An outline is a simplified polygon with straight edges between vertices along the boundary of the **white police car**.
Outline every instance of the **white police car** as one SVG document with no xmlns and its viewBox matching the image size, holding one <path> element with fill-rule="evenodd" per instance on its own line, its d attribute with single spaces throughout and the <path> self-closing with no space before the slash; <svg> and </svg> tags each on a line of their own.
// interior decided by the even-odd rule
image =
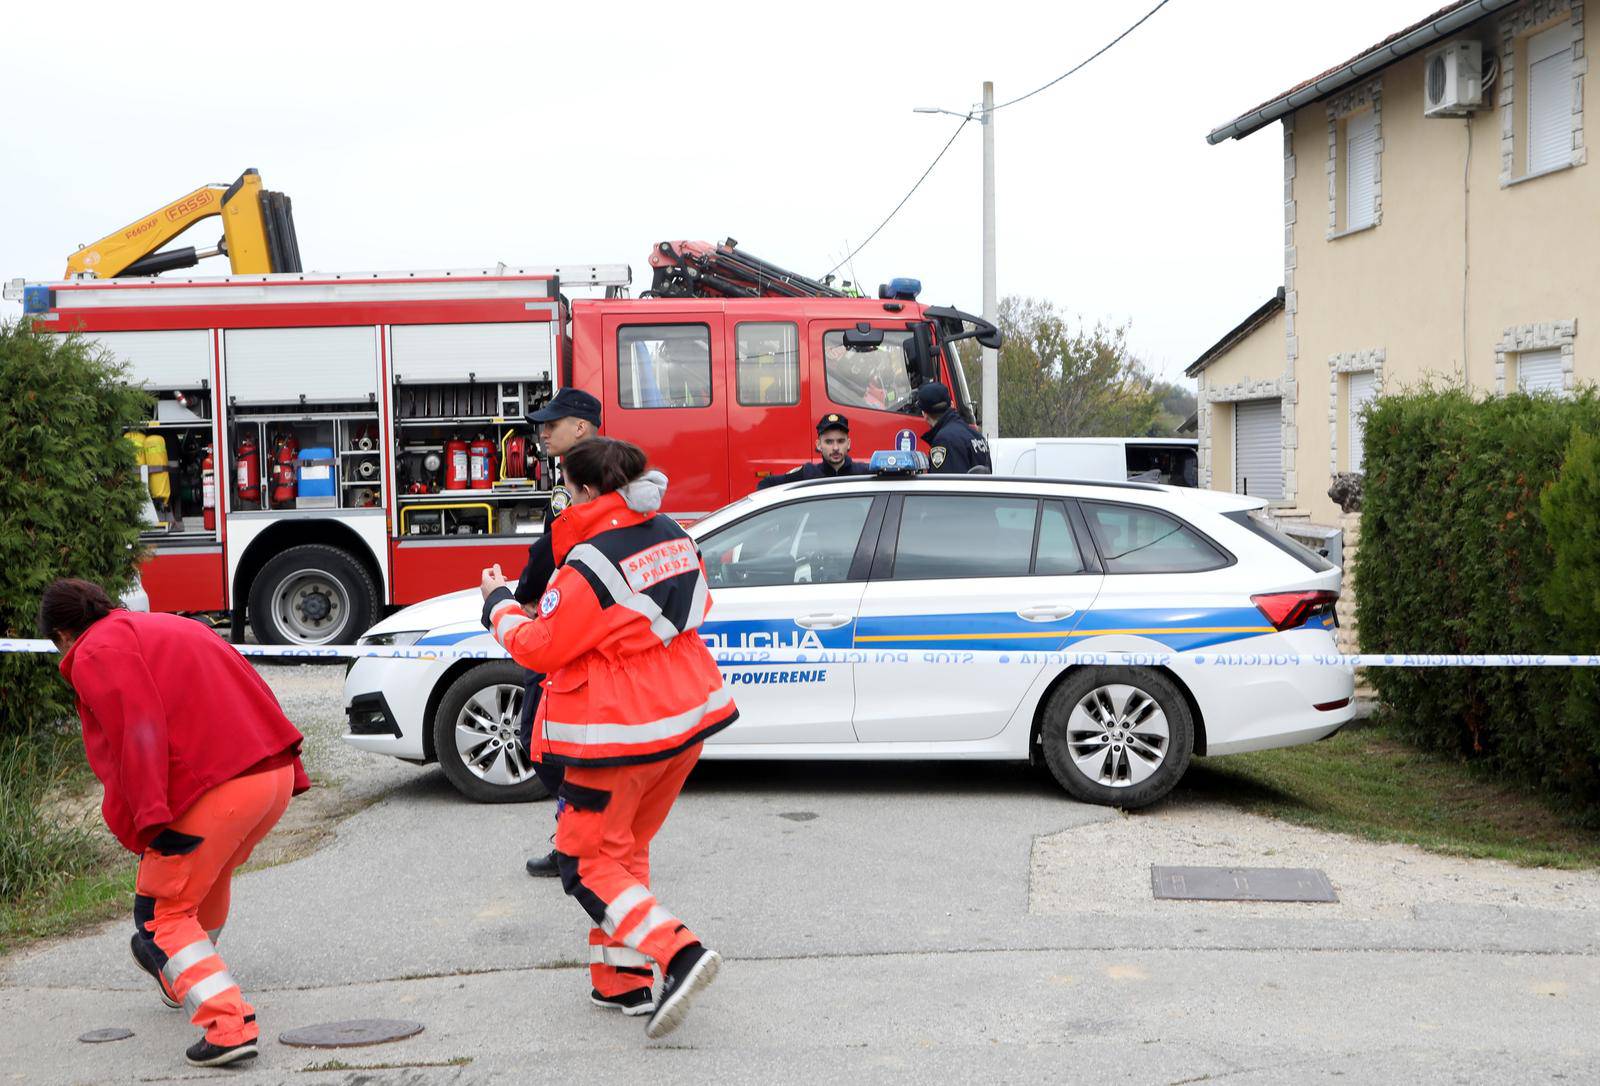
<svg viewBox="0 0 1600 1086">
<path fill-rule="evenodd" d="M 712 583 L 713 606 L 702 636 L 715 649 L 742 650 L 722 668 L 742 713 L 738 722 L 706 743 L 704 757 L 736 759 L 1038 759 L 1076 799 L 1131 808 L 1153 803 L 1173 788 L 1194 755 L 1217 755 L 1315 741 L 1352 717 L 1353 672 L 1347 666 L 1218 662 L 1212 654 L 1264 657 L 1334 654 L 1333 615 L 1340 570 L 1261 520 L 1262 500 L 1218 492 L 1132 483 L 1083 483 L 983 476 L 879 475 L 792 483 L 756 492 L 692 526 Z M 360 659 L 345 684 L 351 745 L 419 762 L 437 760 L 458 790 L 478 801 L 513 801 L 543 796 L 516 738 L 523 672 L 508 660 Z M 370 629 L 363 642 L 492 650 L 475 588 L 406 608 Z M 1205 662 L 1179 658 L 1167 666 L 1071 665 L 1051 656 L 1063 652 L 1165 652 L 1205 650 Z"/>
</svg>

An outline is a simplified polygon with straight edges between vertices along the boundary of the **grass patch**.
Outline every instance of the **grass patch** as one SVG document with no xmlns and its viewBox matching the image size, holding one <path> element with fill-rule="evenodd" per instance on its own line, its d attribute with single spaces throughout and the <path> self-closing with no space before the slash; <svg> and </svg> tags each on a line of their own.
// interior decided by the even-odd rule
<svg viewBox="0 0 1600 1086">
<path fill-rule="evenodd" d="M 1249 811 L 1322 830 L 1345 833 L 1377 841 L 1405 843 L 1446 855 L 1504 860 L 1519 865 L 1576 869 L 1600 867 L 1600 831 L 1576 825 L 1524 790 L 1494 779 L 1479 767 L 1419 750 L 1405 742 L 1380 719 L 1371 726 L 1350 729 L 1322 743 L 1196 761 L 1181 786 L 1191 793 L 1221 800 Z"/>
</svg>

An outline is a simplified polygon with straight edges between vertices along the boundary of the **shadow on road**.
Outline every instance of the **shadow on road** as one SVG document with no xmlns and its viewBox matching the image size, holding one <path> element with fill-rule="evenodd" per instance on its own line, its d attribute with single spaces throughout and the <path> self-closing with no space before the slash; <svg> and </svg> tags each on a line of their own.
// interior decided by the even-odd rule
<svg viewBox="0 0 1600 1086">
<path fill-rule="evenodd" d="M 803 792 L 809 794 L 894 795 L 1029 796 L 1066 800 L 1066 794 L 1048 778 L 1025 764 L 998 762 L 760 762 L 704 760 L 696 767 L 684 790 L 691 794 L 781 793 Z"/>
</svg>

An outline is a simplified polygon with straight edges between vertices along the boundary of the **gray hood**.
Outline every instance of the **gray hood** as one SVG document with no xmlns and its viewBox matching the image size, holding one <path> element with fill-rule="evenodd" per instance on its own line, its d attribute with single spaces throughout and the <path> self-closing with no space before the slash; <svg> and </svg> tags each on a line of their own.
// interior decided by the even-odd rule
<svg viewBox="0 0 1600 1086">
<path fill-rule="evenodd" d="M 669 480 L 660 470 L 650 470 L 619 490 L 628 508 L 642 514 L 654 514 L 661 509 Z"/>
</svg>

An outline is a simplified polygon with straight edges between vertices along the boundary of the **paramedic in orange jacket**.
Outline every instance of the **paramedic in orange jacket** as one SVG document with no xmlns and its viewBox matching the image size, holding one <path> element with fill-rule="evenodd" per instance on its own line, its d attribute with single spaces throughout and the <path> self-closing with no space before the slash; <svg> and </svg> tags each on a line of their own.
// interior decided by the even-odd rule
<svg viewBox="0 0 1600 1086">
<path fill-rule="evenodd" d="M 232 873 L 280 818 L 292 796 L 310 787 L 298 756 L 302 736 L 283 714 L 269 687 L 241 655 L 204 624 L 175 615 L 128 612 L 113 603 L 99 586 L 80 580 L 58 580 L 46 588 L 40 606 L 40 632 L 62 649 L 61 671 L 76 693 L 88 763 L 105 788 L 102 811 L 107 826 L 126 848 L 139 854 L 132 947 L 135 962 L 154 977 L 168 1007 L 182 1006 L 205 1035 L 185 1052 L 192 1065 L 215 1066 L 256 1057 L 259 1030 L 253 1013 L 214 945 L 228 914 Z"/>
<path fill-rule="evenodd" d="M 530 615 L 514 599 L 498 567 L 483 572 L 484 609 L 492 631 L 519 664 L 548 676 L 534 723 L 533 757 L 566 767 L 555 846 L 564 887 L 591 916 L 591 1002 L 632 1015 L 650 1014 L 647 1037 L 665 1036 L 680 1024 L 694 995 L 714 978 L 720 958 L 656 900 L 649 888 L 649 848 L 708 737 L 735 721 L 738 713 L 698 632 L 710 604 L 705 573 L 695 544 L 675 521 L 658 513 L 668 480 L 659 472 L 647 471 L 645 453 L 627 442 L 596 436 L 572 448 L 563 463 L 573 503 L 553 525 L 554 555 L 559 567 Z M 652 961 L 663 969 L 660 992 L 651 995 Z"/>
</svg>

